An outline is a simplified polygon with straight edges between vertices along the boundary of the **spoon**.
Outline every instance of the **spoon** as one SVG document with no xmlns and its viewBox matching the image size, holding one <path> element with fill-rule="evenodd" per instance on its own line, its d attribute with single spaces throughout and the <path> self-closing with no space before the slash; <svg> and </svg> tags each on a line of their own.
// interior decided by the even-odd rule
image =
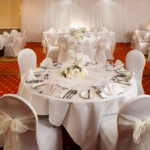
<svg viewBox="0 0 150 150">
<path fill-rule="evenodd" d="M 73 95 L 77 94 L 77 90 L 74 90 L 72 94 L 72 97 L 71 95 L 69 99 L 70 99 L 74 96 Z"/>
</svg>

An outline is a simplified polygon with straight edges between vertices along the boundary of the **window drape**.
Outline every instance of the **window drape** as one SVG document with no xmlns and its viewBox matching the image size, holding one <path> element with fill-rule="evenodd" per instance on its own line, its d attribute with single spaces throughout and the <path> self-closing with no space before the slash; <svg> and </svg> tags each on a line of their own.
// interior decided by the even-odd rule
<svg viewBox="0 0 150 150">
<path fill-rule="evenodd" d="M 76 27 L 80 26 L 80 27 L 84 26 L 89 30 L 93 27 L 101 28 L 102 27 L 107 27 L 109 31 L 114 31 L 116 34 L 116 42 L 130 42 L 134 31 L 137 29 L 141 30 L 145 30 L 147 24 L 150 20 L 150 0 L 22 0 L 22 23 L 21 27 L 22 31 L 26 31 L 29 42 L 41 42 L 42 38 L 42 32 L 47 30 L 51 27 L 57 28 L 62 27 L 67 30 L 71 27 Z"/>
</svg>

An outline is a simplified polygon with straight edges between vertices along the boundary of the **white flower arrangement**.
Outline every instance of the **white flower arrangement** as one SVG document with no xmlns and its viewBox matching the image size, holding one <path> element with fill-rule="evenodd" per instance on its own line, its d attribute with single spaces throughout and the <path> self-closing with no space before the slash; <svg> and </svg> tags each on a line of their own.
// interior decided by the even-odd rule
<svg viewBox="0 0 150 150">
<path fill-rule="evenodd" d="M 85 30 L 81 29 L 76 29 L 70 32 L 73 34 L 76 34 L 85 33 Z"/>
<path fill-rule="evenodd" d="M 88 70 L 86 70 L 86 69 L 79 66 L 75 64 L 75 65 L 70 66 L 66 68 L 63 72 L 61 72 L 64 77 L 68 79 L 76 78 L 81 79 L 86 78 L 84 77 L 88 76 Z"/>
</svg>

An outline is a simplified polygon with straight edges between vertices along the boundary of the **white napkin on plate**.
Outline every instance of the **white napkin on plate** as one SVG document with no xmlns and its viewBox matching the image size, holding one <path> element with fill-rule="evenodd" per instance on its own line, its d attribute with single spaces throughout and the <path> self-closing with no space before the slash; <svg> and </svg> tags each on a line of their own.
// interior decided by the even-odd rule
<svg viewBox="0 0 150 150">
<path fill-rule="evenodd" d="M 45 86 L 44 87 L 43 94 L 49 95 L 52 96 L 50 95 L 60 98 L 64 97 L 63 96 L 63 94 L 62 89 L 53 83 L 47 82 Z"/>
<path fill-rule="evenodd" d="M 27 76 L 29 77 L 27 77 L 29 81 L 34 80 L 35 80 L 35 76 L 32 69 L 30 69 L 30 75 Z"/>
<path fill-rule="evenodd" d="M 43 67 L 50 67 L 51 66 L 53 62 L 51 58 L 47 58 L 43 60 L 41 64 L 40 62 L 40 66 Z"/>
<path fill-rule="evenodd" d="M 105 88 L 101 90 L 101 96 L 104 98 L 106 98 L 110 96 L 115 96 L 122 93 L 123 92 L 123 88 L 119 85 L 121 84 L 115 83 L 111 83 L 106 86 L 105 87 Z"/>
<path fill-rule="evenodd" d="M 114 67 L 115 65 L 114 70 L 118 69 L 121 70 L 125 69 L 124 68 L 123 66 L 125 65 L 121 62 L 123 61 L 118 60 L 117 59 L 115 64 L 114 62 Z"/>
</svg>

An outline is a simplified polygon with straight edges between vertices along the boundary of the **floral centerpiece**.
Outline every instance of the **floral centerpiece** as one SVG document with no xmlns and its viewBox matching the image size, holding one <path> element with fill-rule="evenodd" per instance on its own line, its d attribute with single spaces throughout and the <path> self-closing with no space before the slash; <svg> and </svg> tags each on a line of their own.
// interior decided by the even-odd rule
<svg viewBox="0 0 150 150">
<path fill-rule="evenodd" d="M 61 72 L 64 77 L 68 79 L 76 78 L 81 79 L 86 78 L 84 77 L 88 76 L 88 71 L 85 69 L 75 64 L 76 65 L 69 66 L 62 72 Z"/>
</svg>

